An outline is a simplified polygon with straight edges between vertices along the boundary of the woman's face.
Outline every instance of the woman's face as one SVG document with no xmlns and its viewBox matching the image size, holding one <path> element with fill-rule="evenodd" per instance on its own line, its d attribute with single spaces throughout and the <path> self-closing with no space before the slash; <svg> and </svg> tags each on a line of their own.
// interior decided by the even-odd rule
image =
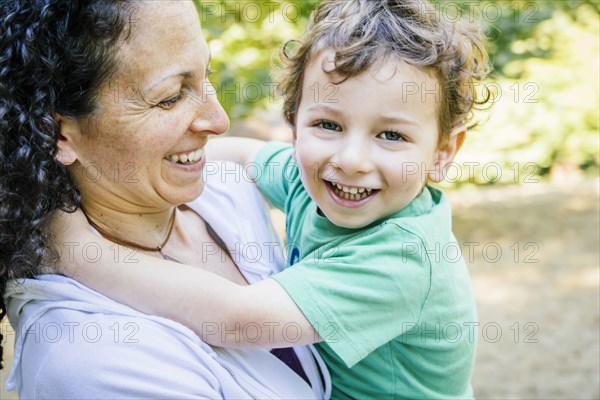
<svg viewBox="0 0 600 400">
<path fill-rule="evenodd" d="M 208 80 L 209 50 L 201 31 L 196 9 L 191 1 L 141 1 L 130 19 L 131 35 L 118 45 L 116 73 L 100 88 L 97 110 L 91 116 L 78 120 L 81 135 L 75 135 L 71 145 L 78 162 L 71 167 L 85 204 L 97 201 L 117 202 L 140 207 L 158 208 L 188 202 L 199 196 L 203 188 L 202 170 L 204 165 L 204 147 L 210 134 L 223 134 L 230 126 L 227 116 L 216 98 L 215 92 Z"/>
</svg>

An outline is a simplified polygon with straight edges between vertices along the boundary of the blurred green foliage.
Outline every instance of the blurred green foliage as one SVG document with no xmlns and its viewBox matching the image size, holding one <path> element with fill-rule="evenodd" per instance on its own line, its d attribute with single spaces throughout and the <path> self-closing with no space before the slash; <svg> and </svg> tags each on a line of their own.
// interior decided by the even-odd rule
<svg viewBox="0 0 600 400">
<path fill-rule="evenodd" d="M 462 174 L 455 174 L 457 181 L 484 184 L 500 182 L 507 183 L 534 183 L 538 176 L 552 175 L 557 180 L 568 179 L 580 171 L 597 177 L 600 158 L 600 30 L 599 3 L 595 1 L 501 1 L 488 3 L 488 10 L 481 13 L 485 31 L 490 41 L 489 49 L 495 72 L 487 85 L 496 92 L 497 98 L 489 113 L 479 116 L 486 121 L 472 134 L 458 157 L 458 163 L 463 165 Z M 501 10 L 501 18 L 497 17 L 496 9 Z M 477 164 L 466 165 L 469 161 Z"/>
<path fill-rule="evenodd" d="M 527 1 L 515 0 L 482 1 L 466 0 L 436 0 L 435 4 L 442 17 L 454 20 L 459 17 L 480 22 L 489 39 L 489 52 L 495 71 L 486 85 L 496 93 L 495 103 L 491 110 L 477 116 L 485 122 L 471 134 L 457 161 L 462 166 L 450 178 L 451 182 L 486 184 L 500 182 L 522 182 L 565 169 L 597 174 L 600 160 L 600 133 L 599 129 L 600 91 L 600 6 L 598 0 Z M 211 64 L 214 74 L 211 78 L 221 101 L 234 123 L 260 109 L 276 110 L 280 107 L 271 75 L 272 61 L 286 41 L 300 37 L 310 14 L 319 0 L 224 0 L 202 1 L 197 4 L 213 58 Z"/>
<path fill-rule="evenodd" d="M 241 118 L 246 117 L 259 108 L 275 107 L 277 103 L 275 97 L 275 84 L 271 76 L 272 62 L 286 41 L 300 37 L 310 14 L 319 0 L 293 0 L 287 1 L 271 0 L 203 0 L 197 3 L 203 28 L 207 38 L 212 55 L 211 69 L 215 71 L 211 78 L 220 100 L 233 123 Z"/>
</svg>

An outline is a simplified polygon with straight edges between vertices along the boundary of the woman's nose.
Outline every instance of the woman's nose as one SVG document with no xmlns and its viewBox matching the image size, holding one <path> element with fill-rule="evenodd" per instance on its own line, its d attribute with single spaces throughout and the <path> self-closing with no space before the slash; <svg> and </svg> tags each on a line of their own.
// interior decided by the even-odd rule
<svg viewBox="0 0 600 400">
<path fill-rule="evenodd" d="M 218 99 L 217 100 L 216 92 L 211 84 L 207 82 L 204 88 L 201 98 L 195 101 L 198 110 L 196 116 L 189 129 L 194 132 L 219 135 L 225 133 L 229 128 L 229 119 Z"/>
</svg>

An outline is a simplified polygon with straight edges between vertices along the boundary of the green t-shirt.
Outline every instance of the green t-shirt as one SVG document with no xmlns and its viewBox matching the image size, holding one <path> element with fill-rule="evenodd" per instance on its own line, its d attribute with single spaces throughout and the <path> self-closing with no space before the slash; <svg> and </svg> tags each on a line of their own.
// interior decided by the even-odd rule
<svg viewBox="0 0 600 400">
<path fill-rule="evenodd" d="M 403 398 L 418 399 L 451 398 L 473 398 L 470 382 L 476 347 L 476 315 L 468 271 L 451 230 L 450 206 L 442 191 L 427 186 L 418 197 L 396 214 L 361 229 L 349 229 L 337 226 L 319 214 L 317 206 L 302 186 L 299 169 L 291 157 L 291 146 L 280 143 L 270 143 L 259 154 L 257 160 L 257 181 L 262 192 L 274 206 L 285 211 L 289 263 L 291 267 L 273 277 L 288 293 L 324 340 L 317 348 L 330 369 L 333 387 L 332 398 Z"/>
</svg>

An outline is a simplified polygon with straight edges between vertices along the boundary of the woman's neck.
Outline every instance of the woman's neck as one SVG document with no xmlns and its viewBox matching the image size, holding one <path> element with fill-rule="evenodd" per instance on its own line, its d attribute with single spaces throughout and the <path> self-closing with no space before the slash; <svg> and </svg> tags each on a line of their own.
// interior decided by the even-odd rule
<svg viewBox="0 0 600 400">
<path fill-rule="evenodd" d="M 100 233 L 118 240 L 130 242 L 140 246 L 151 248 L 157 248 L 163 244 L 169 233 L 173 220 L 173 216 L 176 211 L 176 207 L 170 207 L 163 209 L 155 209 L 138 207 L 131 205 L 127 205 L 126 207 L 110 206 L 95 202 L 89 202 L 83 201 L 82 208 L 88 219 L 98 230 Z"/>
<path fill-rule="evenodd" d="M 84 203 L 83 208 L 88 218 L 108 240 L 122 244 L 124 240 L 138 245 L 126 245 L 126 247 L 134 247 L 138 251 L 140 246 L 156 248 L 163 243 L 168 236 L 172 221 L 173 225 L 172 233 L 164 247 L 164 252 L 152 251 L 141 251 L 155 257 L 163 257 L 167 255 L 171 259 L 212 272 L 241 285 L 247 284 L 246 280 L 235 264 L 231 256 L 227 256 L 227 250 L 215 251 L 218 247 L 208 232 L 204 221 L 200 215 L 187 206 L 171 207 L 164 210 L 129 210 L 125 211 L 116 207 L 105 207 L 98 203 L 88 204 Z M 108 237 L 109 235 L 120 240 L 115 240 Z M 176 219 L 172 220 L 175 211 Z"/>
</svg>

